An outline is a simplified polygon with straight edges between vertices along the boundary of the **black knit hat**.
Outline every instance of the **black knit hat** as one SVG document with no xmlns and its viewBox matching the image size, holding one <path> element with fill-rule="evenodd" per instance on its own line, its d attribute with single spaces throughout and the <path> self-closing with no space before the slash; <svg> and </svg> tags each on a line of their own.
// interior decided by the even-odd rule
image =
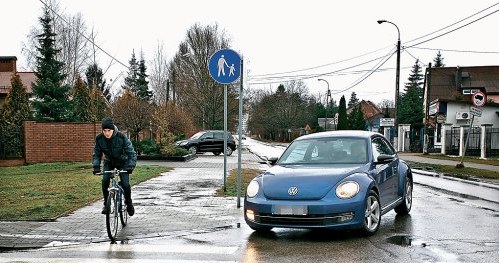
<svg viewBox="0 0 499 263">
<path fill-rule="evenodd" d="M 102 121 L 102 127 L 103 131 L 105 129 L 109 129 L 114 130 L 115 128 L 112 118 L 108 117 L 105 117 Z"/>
</svg>

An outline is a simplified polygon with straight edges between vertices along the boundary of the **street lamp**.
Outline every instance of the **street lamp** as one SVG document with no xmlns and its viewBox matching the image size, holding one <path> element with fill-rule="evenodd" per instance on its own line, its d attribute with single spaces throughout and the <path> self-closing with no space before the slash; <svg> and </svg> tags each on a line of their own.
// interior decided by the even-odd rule
<svg viewBox="0 0 499 263">
<path fill-rule="evenodd" d="M 326 103 L 326 107 L 325 124 L 325 132 L 327 129 L 327 116 L 330 98 L 331 98 L 331 93 L 329 87 L 329 82 L 324 79 L 318 79 L 318 81 L 323 81 L 327 83 L 327 90 Z"/>
<path fill-rule="evenodd" d="M 398 27 L 395 23 L 385 20 L 378 20 L 377 22 L 378 24 L 387 23 L 394 25 L 396 28 L 398 33 L 397 50 L 397 55 L 396 76 L 396 81 L 395 102 L 395 115 L 394 119 L 395 127 L 395 137 L 397 137 L 398 121 L 397 115 L 398 111 L 399 90 L 400 67 L 400 52 L 401 46 L 400 35 L 400 31 Z"/>
</svg>

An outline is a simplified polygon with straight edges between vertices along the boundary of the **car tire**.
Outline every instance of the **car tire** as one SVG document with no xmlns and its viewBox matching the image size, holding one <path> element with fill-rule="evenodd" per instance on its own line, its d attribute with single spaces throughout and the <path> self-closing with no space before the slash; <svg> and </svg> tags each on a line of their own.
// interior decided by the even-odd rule
<svg viewBox="0 0 499 263">
<path fill-rule="evenodd" d="M 400 204 L 394 208 L 394 210 L 397 214 L 404 215 L 408 214 L 410 211 L 412 207 L 412 194 L 413 186 L 412 181 L 410 177 L 406 177 L 406 181 L 404 197 L 404 201 Z"/>
<path fill-rule="evenodd" d="M 195 155 L 196 153 L 197 155 L 197 150 L 196 146 L 191 146 L 188 150 L 190 153 Z"/>
<path fill-rule="evenodd" d="M 232 148 L 228 147 L 226 149 L 226 154 L 227 156 L 231 156 L 233 152 Z"/>
<path fill-rule="evenodd" d="M 378 230 L 380 226 L 381 222 L 381 207 L 378 194 L 375 191 L 371 190 L 368 195 L 366 199 L 365 206 L 365 211 L 363 221 L 363 225 L 362 230 L 363 234 L 367 235 L 371 235 L 375 234 Z"/>
<path fill-rule="evenodd" d="M 213 152 L 214 155 L 217 156 L 221 154 L 221 152 Z"/>
</svg>

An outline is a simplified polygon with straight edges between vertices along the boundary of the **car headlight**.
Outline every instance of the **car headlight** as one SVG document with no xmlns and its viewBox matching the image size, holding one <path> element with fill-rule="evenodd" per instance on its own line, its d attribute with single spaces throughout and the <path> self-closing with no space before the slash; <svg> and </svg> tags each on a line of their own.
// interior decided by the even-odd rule
<svg viewBox="0 0 499 263">
<path fill-rule="evenodd" d="M 340 198 L 344 199 L 348 199 L 353 197 L 359 192 L 360 188 L 359 184 L 357 182 L 351 181 L 347 181 L 342 183 L 336 188 L 336 195 Z"/>
<path fill-rule="evenodd" d="M 259 190 L 259 184 L 256 180 L 252 180 L 248 186 L 247 189 L 247 196 L 251 198 L 257 195 L 257 194 Z"/>
<path fill-rule="evenodd" d="M 178 145 L 179 146 L 184 146 L 189 142 L 185 141 L 181 141 L 183 142 L 179 142 Z"/>
</svg>

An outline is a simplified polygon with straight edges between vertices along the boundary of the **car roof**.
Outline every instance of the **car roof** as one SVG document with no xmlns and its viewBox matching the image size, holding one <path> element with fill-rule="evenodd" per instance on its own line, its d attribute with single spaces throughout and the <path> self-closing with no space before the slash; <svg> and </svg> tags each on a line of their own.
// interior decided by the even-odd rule
<svg viewBox="0 0 499 263">
<path fill-rule="evenodd" d="M 302 140 L 319 138 L 338 137 L 348 137 L 363 138 L 368 139 L 374 136 L 382 136 L 380 133 L 368 131 L 354 130 L 342 130 L 338 131 L 332 131 L 320 132 L 302 136 L 294 140 Z"/>
</svg>

